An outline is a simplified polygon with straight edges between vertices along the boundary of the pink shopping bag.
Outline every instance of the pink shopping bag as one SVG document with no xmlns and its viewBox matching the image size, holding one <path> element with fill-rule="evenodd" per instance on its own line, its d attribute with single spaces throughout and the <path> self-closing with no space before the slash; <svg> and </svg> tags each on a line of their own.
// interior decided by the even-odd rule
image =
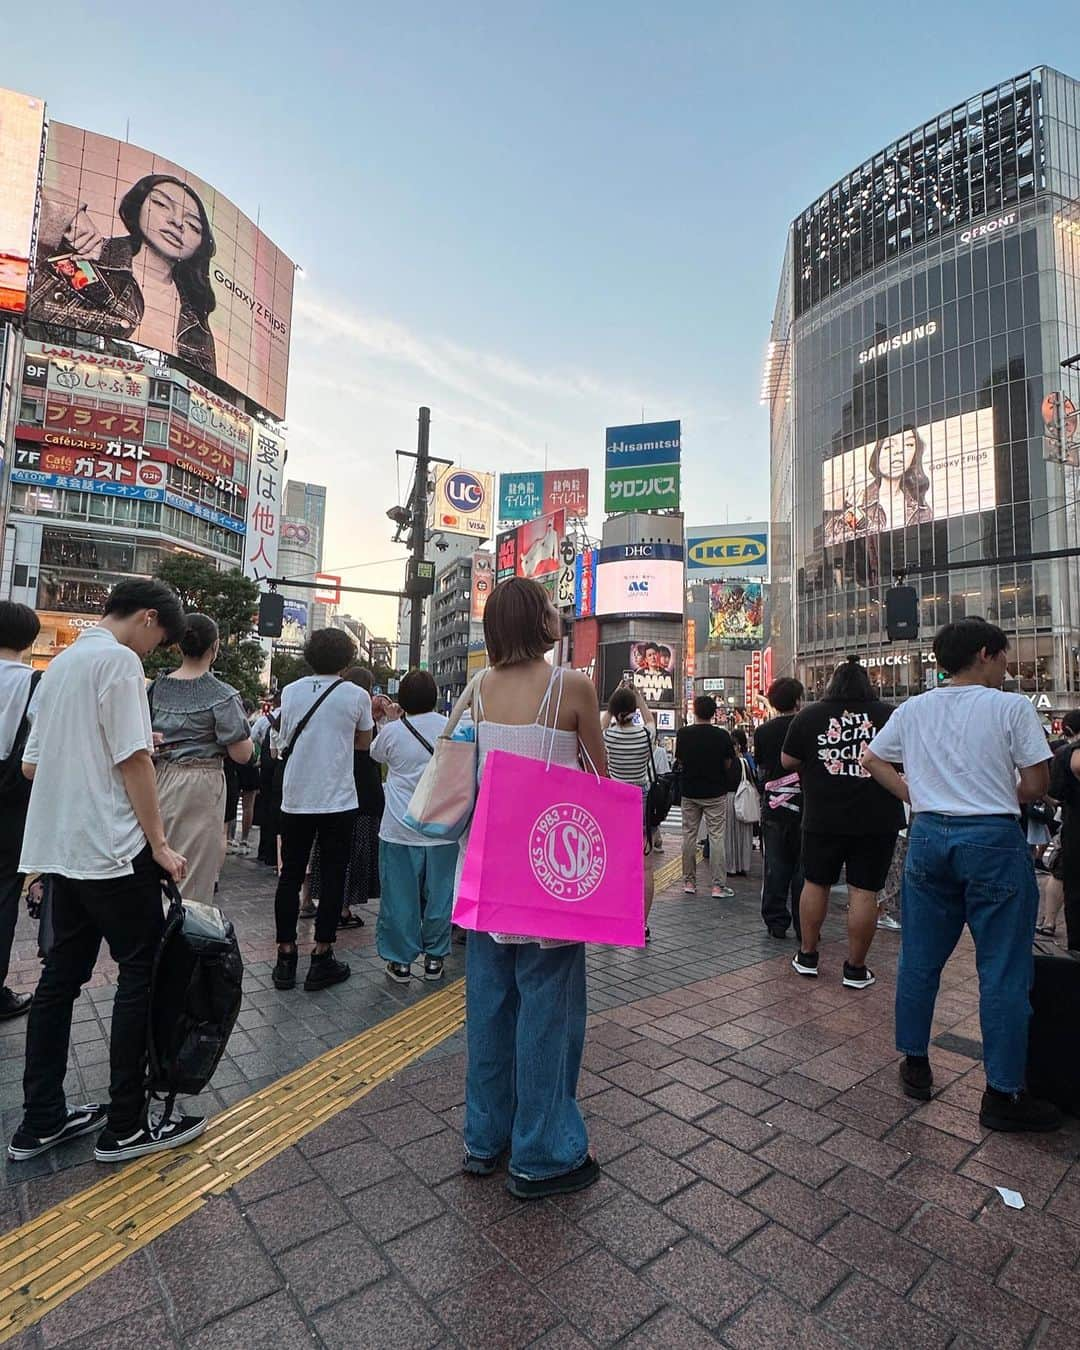
<svg viewBox="0 0 1080 1350">
<path fill-rule="evenodd" d="M 452 919 L 465 929 L 622 946 L 644 947 L 643 882 L 643 807 L 641 788 L 540 761 L 493 750 L 486 758 Z"/>
</svg>

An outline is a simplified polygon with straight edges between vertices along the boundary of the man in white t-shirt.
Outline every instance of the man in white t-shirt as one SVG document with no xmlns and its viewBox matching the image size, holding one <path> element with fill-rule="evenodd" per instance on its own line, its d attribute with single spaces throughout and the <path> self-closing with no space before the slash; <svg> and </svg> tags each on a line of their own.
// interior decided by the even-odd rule
<svg viewBox="0 0 1080 1350">
<path fill-rule="evenodd" d="M 33 1157 L 73 1137 L 95 1131 L 108 1121 L 94 1151 L 98 1162 L 125 1161 L 187 1142 L 205 1129 L 205 1116 L 163 1115 L 145 1091 L 146 1045 L 151 972 L 164 924 L 161 884 L 162 873 L 182 881 L 186 861 L 167 844 L 157 798 L 152 731 L 142 659 L 164 642 L 175 642 L 183 630 L 184 616 L 177 595 L 160 580 L 132 579 L 119 583 L 110 594 L 103 619 L 52 660 L 40 683 L 36 714 L 23 755 L 25 775 L 33 781 L 19 869 L 49 875 L 53 937 L 31 1008 L 27 1031 L 23 1121 L 9 1144 L 8 1155 L 17 1161 Z M 110 1105 L 67 1106 L 64 1092 L 73 1004 L 93 970 L 103 936 L 119 968 L 110 1033 Z"/>
<path fill-rule="evenodd" d="M 1048 790 L 1051 753 L 1037 715 L 1027 698 L 1001 691 L 1007 672 L 1008 639 L 1002 629 L 973 616 L 944 626 L 933 641 L 938 669 L 950 675 L 950 682 L 901 705 L 864 754 L 864 765 L 877 781 L 911 806 L 912 816 L 902 892 L 903 940 L 897 974 L 896 1043 L 901 1054 L 900 1079 L 904 1094 L 921 1101 L 931 1098 L 933 1079 L 927 1054 L 940 975 L 967 922 L 975 943 L 980 985 L 980 1010 L 987 1089 L 982 1098 L 980 1121 L 984 1128 L 1011 1132 L 1053 1130 L 1061 1123 L 1056 1107 L 1031 1097 L 1025 1089 L 1033 941 L 1039 891 L 1031 858 L 1019 821 L 1021 804 L 1040 799 Z"/>
<path fill-rule="evenodd" d="M 328 629 L 314 631 L 305 646 L 304 657 L 314 673 L 287 686 L 282 693 L 279 728 L 271 733 L 273 751 L 285 761 L 280 818 L 282 861 L 275 900 L 278 958 L 271 977 L 276 988 L 284 990 L 295 988 L 298 957 L 296 942 L 300 890 L 314 843 L 319 840 L 322 884 L 315 929 L 315 944 L 304 986 L 309 992 L 327 988 L 350 977 L 350 966 L 334 958 L 333 945 L 344 902 L 345 883 L 358 807 L 353 752 L 369 748 L 374 724 L 370 696 L 364 689 L 341 678 L 357 657 L 355 643 L 344 630 Z"/>
</svg>

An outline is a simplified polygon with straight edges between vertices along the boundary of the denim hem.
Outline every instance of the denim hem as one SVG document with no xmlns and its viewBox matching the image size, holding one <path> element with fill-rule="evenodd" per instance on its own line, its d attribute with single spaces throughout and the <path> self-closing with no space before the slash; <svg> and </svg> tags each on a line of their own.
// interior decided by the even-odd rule
<svg viewBox="0 0 1080 1350">
<path fill-rule="evenodd" d="M 588 1147 L 585 1152 L 579 1160 L 571 1167 L 551 1172 L 547 1172 L 541 1175 L 531 1174 L 518 1171 L 514 1168 L 512 1162 L 508 1170 L 509 1174 L 519 1180 L 528 1181 L 544 1181 L 566 1176 L 584 1165 L 589 1156 Z"/>
<path fill-rule="evenodd" d="M 924 1046 L 922 1050 L 910 1050 L 898 1045 L 896 1047 L 898 1053 L 910 1057 L 924 1058 L 929 1056 L 929 1045 Z"/>
</svg>

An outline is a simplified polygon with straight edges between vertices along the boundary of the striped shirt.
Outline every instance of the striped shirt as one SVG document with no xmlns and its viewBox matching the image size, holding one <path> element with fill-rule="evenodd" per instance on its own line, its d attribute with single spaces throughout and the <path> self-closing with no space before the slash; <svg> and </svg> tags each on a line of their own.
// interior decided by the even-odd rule
<svg viewBox="0 0 1080 1350">
<path fill-rule="evenodd" d="M 651 728 L 632 724 L 624 725 L 612 721 L 604 731 L 604 739 L 608 762 L 609 775 L 612 779 L 645 787 L 649 782 L 650 754 L 654 733 Z"/>
</svg>

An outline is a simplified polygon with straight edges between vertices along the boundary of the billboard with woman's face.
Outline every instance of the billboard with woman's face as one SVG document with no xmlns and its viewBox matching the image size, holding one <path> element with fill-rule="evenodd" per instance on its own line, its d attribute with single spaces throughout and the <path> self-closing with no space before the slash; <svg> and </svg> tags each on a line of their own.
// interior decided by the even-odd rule
<svg viewBox="0 0 1080 1350">
<path fill-rule="evenodd" d="M 205 374 L 217 377 L 274 415 L 285 416 L 294 265 L 233 203 L 183 168 L 139 147 L 54 122 L 50 126 L 42 191 L 37 250 L 29 313 L 33 320 L 133 342 L 174 355 Z"/>
<path fill-rule="evenodd" d="M 961 515 L 993 509 L 997 504 L 993 409 L 988 408 L 918 426 L 900 425 L 877 441 L 825 460 L 822 470 L 825 544 L 834 544 Z"/>
</svg>

